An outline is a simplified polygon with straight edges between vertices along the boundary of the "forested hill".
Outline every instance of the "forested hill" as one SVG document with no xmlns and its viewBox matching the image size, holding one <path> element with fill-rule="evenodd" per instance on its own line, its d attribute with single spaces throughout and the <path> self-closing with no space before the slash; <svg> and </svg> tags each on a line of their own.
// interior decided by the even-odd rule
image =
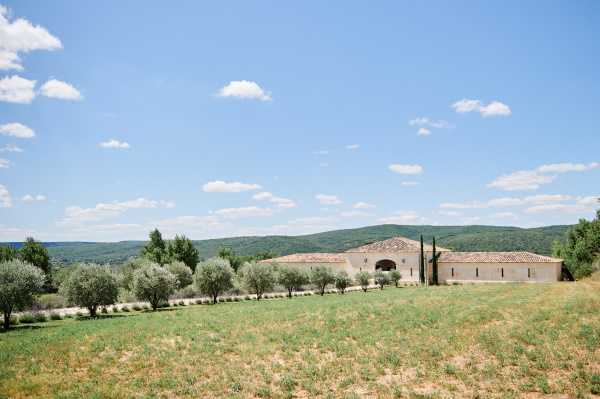
<svg viewBox="0 0 600 399">
<path fill-rule="evenodd" d="M 239 255 L 252 255 L 266 250 L 282 255 L 298 252 L 339 252 L 375 241 L 382 240 L 395 236 L 402 236 L 417 240 L 422 233 L 428 243 L 433 235 L 440 246 L 459 251 L 516 251 L 521 250 L 550 255 L 552 244 L 555 240 L 562 240 L 569 226 L 551 226 L 527 229 L 512 227 L 486 226 L 424 226 L 378 225 L 360 228 L 340 230 L 301 236 L 275 236 L 237 237 L 194 241 L 195 246 L 199 249 L 202 259 L 214 256 L 220 247 L 230 247 Z M 67 264 L 78 262 L 119 263 L 139 254 L 144 241 L 124 241 L 111 243 L 67 242 L 51 242 L 45 243 L 54 261 Z"/>
</svg>

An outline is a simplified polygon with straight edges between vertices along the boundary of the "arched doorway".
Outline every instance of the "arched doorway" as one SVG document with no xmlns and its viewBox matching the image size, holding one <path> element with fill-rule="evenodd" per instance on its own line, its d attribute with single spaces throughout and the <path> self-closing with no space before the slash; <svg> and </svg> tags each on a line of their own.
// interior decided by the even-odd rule
<svg viewBox="0 0 600 399">
<path fill-rule="evenodd" d="M 378 271 L 385 271 L 396 270 L 396 263 L 393 261 L 388 259 L 384 259 L 377 262 L 376 262 L 375 266 L 375 270 Z"/>
</svg>

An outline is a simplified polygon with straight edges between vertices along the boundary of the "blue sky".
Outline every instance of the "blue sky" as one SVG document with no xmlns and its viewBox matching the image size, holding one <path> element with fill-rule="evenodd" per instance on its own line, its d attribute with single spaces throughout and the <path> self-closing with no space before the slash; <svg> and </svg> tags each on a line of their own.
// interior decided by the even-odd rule
<svg viewBox="0 0 600 399">
<path fill-rule="evenodd" d="M 236 235 L 298 234 L 384 223 L 457 225 L 474 224 L 533 226 L 568 223 L 593 216 L 600 185 L 600 2 L 516 2 L 337 2 L 179 2 L 175 5 L 158 2 L 42 2 L 30 0 L 2 2 L 0 26 L 0 240 L 21 240 L 28 234 L 44 240 L 86 240 L 109 241 L 144 238 L 152 227 L 158 227 L 169 237 L 182 232 L 195 239 Z"/>
</svg>

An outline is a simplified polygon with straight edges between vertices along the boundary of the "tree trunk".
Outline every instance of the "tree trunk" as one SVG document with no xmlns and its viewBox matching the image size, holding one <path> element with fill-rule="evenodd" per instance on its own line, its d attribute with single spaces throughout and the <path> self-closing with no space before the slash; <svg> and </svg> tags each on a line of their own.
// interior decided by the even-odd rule
<svg viewBox="0 0 600 399">
<path fill-rule="evenodd" d="M 3 324 L 4 330 L 8 330 L 10 327 L 10 317 L 11 313 L 5 311 L 4 314 L 4 319 Z"/>
<path fill-rule="evenodd" d="M 323 296 L 324 296 L 325 286 L 323 286 L 320 290 L 320 295 Z"/>
<path fill-rule="evenodd" d="M 90 314 L 90 317 L 95 318 L 96 318 L 97 308 L 97 306 L 91 306 L 87 308 Z"/>
<path fill-rule="evenodd" d="M 291 298 L 292 298 L 292 289 L 290 289 L 292 288 L 288 289 L 288 297 Z"/>
<path fill-rule="evenodd" d="M 218 294 L 213 294 L 213 304 L 217 304 L 217 300 Z"/>
</svg>

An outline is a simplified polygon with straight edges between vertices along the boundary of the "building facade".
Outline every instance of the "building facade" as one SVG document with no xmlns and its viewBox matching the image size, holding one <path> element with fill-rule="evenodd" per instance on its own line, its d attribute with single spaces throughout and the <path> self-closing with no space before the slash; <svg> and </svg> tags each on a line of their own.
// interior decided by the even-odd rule
<svg viewBox="0 0 600 399">
<path fill-rule="evenodd" d="M 548 282 L 557 281 L 561 279 L 562 260 L 550 257 L 527 252 L 456 252 L 438 246 L 435 251 L 439 253 L 438 264 L 438 283 L 443 284 L 483 282 Z M 264 263 L 271 263 L 292 265 L 308 271 L 318 265 L 328 266 L 335 271 L 345 271 L 353 278 L 360 270 L 369 272 L 399 270 L 402 283 L 419 283 L 420 242 L 401 237 L 395 237 L 390 239 L 369 244 L 340 253 L 316 253 L 294 254 L 264 261 Z M 424 251 L 428 280 L 431 280 L 433 249 L 430 245 L 424 244 Z"/>
</svg>

